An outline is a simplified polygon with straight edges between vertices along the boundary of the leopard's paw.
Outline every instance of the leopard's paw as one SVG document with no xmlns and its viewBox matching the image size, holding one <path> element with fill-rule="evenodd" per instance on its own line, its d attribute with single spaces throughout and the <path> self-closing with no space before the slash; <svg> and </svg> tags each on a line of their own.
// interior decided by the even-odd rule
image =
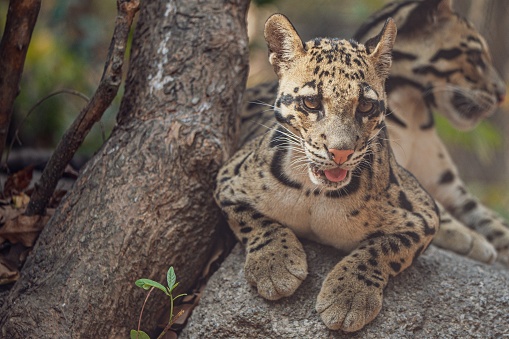
<svg viewBox="0 0 509 339">
<path fill-rule="evenodd" d="M 307 275 L 307 265 L 306 256 L 301 244 L 293 233 L 285 231 L 280 236 L 276 237 L 261 248 L 255 247 L 248 249 L 245 266 L 245 275 L 248 282 L 257 287 L 258 293 L 263 297 L 270 300 L 276 300 L 293 294 Z"/>
<path fill-rule="evenodd" d="M 494 246 L 498 252 L 497 261 L 509 267 L 509 227 L 508 223 L 500 218 L 497 218 L 492 222 L 498 224 L 494 228 L 492 224 L 493 230 L 487 234 L 487 238 Z"/>
<path fill-rule="evenodd" d="M 451 218 L 449 218 L 442 221 L 440 229 L 433 240 L 433 244 L 439 247 L 450 250 L 478 261 L 486 263 L 493 263 L 497 257 L 497 252 L 492 244 L 480 234 L 470 229 L 456 220 Z"/>
<path fill-rule="evenodd" d="M 316 309 L 320 314 L 323 321 L 328 328 L 334 330 L 342 330 L 348 332 L 354 332 L 359 330 L 374 319 L 381 310 L 383 297 L 383 287 L 368 286 L 364 281 L 354 280 L 354 277 L 350 278 L 345 277 L 341 280 L 337 277 L 328 276 L 323 285 L 317 299 Z"/>
</svg>

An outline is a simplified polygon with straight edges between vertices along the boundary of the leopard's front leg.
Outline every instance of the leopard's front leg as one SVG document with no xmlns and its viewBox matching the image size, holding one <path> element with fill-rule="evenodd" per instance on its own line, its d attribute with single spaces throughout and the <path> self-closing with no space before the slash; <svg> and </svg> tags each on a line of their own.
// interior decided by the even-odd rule
<svg viewBox="0 0 509 339">
<path fill-rule="evenodd" d="M 415 157 L 406 167 L 416 176 L 419 181 L 429 192 L 454 218 L 447 217 L 443 220 L 457 220 L 470 229 L 482 235 L 497 251 L 499 260 L 509 265 L 509 225 L 495 212 L 486 207 L 466 189 L 465 185 L 459 176 L 457 169 L 443 144 L 433 130 L 422 136 L 424 141 L 415 144 L 414 154 L 427 154 L 427 157 Z M 438 237 L 443 238 L 442 245 L 453 250 L 462 245 L 453 242 L 471 239 L 471 232 L 464 230 L 464 237 L 452 238 L 443 231 L 454 228 L 454 232 L 461 232 L 461 228 L 445 224 Z M 484 246 L 481 242 L 477 243 L 483 247 L 483 251 L 488 254 L 492 249 L 488 246 Z M 475 260 L 488 261 L 482 256 L 472 256 Z"/>
<path fill-rule="evenodd" d="M 226 201 L 218 201 L 228 218 L 228 223 L 238 239 L 246 248 L 245 276 L 249 283 L 257 287 L 258 293 L 266 299 L 275 300 L 292 295 L 307 275 L 307 265 L 306 256 L 301 243 L 289 228 L 264 216 L 247 203 L 234 203 Z"/>
<path fill-rule="evenodd" d="M 419 233 L 414 230 L 408 230 L 393 234 L 386 234 L 382 232 L 376 232 L 362 242 L 358 248 L 338 263 L 328 275 L 324 281 L 317 300 L 316 308 L 327 327 L 334 330 L 340 329 L 349 332 L 357 331 L 373 320 L 381 310 L 383 297 L 383 290 L 387 284 L 390 276 L 394 276 L 410 266 L 413 261 L 429 244 L 432 238 L 432 232 Z"/>
</svg>

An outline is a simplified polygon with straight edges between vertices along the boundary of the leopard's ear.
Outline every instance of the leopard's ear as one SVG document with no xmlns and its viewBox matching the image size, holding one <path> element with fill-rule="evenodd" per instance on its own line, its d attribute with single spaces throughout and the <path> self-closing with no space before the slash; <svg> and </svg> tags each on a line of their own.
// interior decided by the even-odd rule
<svg viewBox="0 0 509 339">
<path fill-rule="evenodd" d="M 406 35 L 417 34 L 421 32 L 426 32 L 426 27 L 448 20 L 454 15 L 453 0 L 425 0 L 418 3 L 418 4 L 410 13 L 405 21 L 400 28 L 401 35 Z"/>
<path fill-rule="evenodd" d="M 281 14 L 274 14 L 268 18 L 265 24 L 264 33 L 265 39 L 267 43 L 269 52 L 269 60 L 278 76 L 280 76 L 281 70 L 289 67 L 296 58 L 305 54 L 304 44 L 297 32 L 287 17 Z"/>
<path fill-rule="evenodd" d="M 366 49 L 375 67 L 378 76 L 384 79 L 388 77 L 392 61 L 392 55 L 391 55 L 397 33 L 396 24 L 392 18 L 388 18 L 381 31 L 378 35 L 370 39 L 365 43 Z"/>
<path fill-rule="evenodd" d="M 438 0 L 437 4 L 436 5 L 436 12 L 437 16 L 442 17 L 447 17 L 451 16 L 454 12 L 453 5 L 453 0 Z"/>
</svg>

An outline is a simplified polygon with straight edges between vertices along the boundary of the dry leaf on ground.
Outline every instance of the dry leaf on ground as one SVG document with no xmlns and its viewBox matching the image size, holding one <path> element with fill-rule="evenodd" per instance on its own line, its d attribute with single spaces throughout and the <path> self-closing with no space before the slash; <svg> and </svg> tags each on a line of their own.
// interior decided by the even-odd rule
<svg viewBox="0 0 509 339">
<path fill-rule="evenodd" d="M 9 220 L 13 219 L 23 213 L 23 211 L 15 208 L 14 206 L 10 205 L 3 205 L 5 206 L 0 206 L 0 224 L 2 224 L 8 221 Z"/>
<path fill-rule="evenodd" d="M 0 229 L 0 237 L 7 239 L 10 243 L 14 244 L 21 242 L 24 246 L 29 247 L 33 246 L 40 232 L 44 227 L 50 216 L 49 215 L 41 216 L 28 216 L 20 215 L 15 218 L 6 221 L 4 225 Z"/>
<path fill-rule="evenodd" d="M 28 187 L 32 179 L 34 167 L 35 166 L 31 165 L 15 173 L 8 177 L 5 183 L 4 188 L 4 196 L 9 196 L 21 193 Z"/>
</svg>

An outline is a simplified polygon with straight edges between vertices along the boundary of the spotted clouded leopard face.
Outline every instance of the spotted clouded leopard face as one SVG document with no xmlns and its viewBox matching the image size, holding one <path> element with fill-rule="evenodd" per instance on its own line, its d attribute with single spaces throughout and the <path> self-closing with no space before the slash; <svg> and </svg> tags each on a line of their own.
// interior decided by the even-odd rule
<svg viewBox="0 0 509 339">
<path fill-rule="evenodd" d="M 492 114 L 505 96 L 505 85 L 492 64 L 491 57 L 486 41 L 469 22 L 453 11 L 451 0 L 429 0 L 427 1 L 409 1 L 390 4 L 380 12 L 394 16 L 398 29 L 398 41 L 394 49 L 394 62 L 391 74 L 391 82 L 396 85 L 401 81 L 421 88 L 430 106 L 446 116 L 457 129 L 471 129 L 482 119 Z M 356 37 L 363 41 L 363 34 L 378 26 L 380 21 L 385 16 L 381 15 L 378 20 L 375 18 L 359 30 Z M 387 92 L 392 91 L 388 84 Z"/>
<path fill-rule="evenodd" d="M 294 144 L 298 144 L 301 151 L 296 162 L 306 163 L 310 181 L 327 189 L 337 189 L 347 185 L 351 180 L 353 170 L 362 164 L 364 158 L 370 151 L 371 142 L 384 126 L 385 101 L 384 82 L 388 74 L 391 62 L 391 51 L 396 34 L 396 28 L 393 20 L 388 20 L 380 34 L 363 45 L 350 41 L 334 39 L 315 39 L 304 44 L 293 27 L 285 17 L 281 15 L 278 20 L 274 20 L 266 25 L 265 35 L 269 48 L 269 58 L 279 78 L 279 88 L 275 106 L 276 119 L 294 135 L 290 138 Z"/>
</svg>

